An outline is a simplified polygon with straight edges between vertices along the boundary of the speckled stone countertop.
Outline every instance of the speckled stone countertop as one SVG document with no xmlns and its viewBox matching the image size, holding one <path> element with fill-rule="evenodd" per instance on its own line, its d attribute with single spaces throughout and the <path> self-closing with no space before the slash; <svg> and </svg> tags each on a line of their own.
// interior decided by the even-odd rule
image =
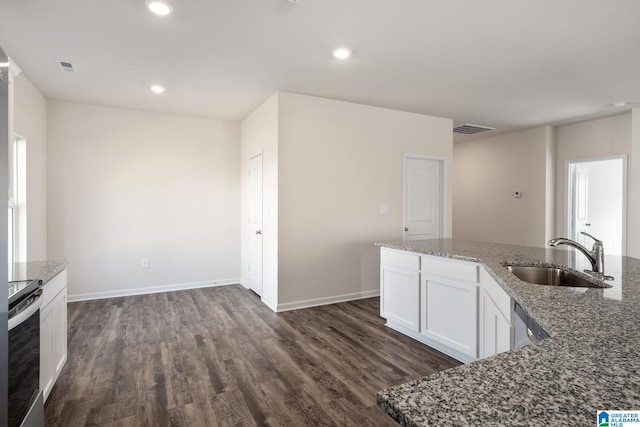
<svg viewBox="0 0 640 427">
<path fill-rule="evenodd" d="M 43 284 L 45 284 L 67 267 L 67 260 L 53 260 L 51 261 L 40 261 L 16 263 L 13 264 L 9 267 L 12 281 L 27 280 L 42 280 Z"/>
<path fill-rule="evenodd" d="M 503 263 L 531 262 L 563 266 L 581 271 L 591 266 L 584 256 L 572 249 L 548 249 L 446 239 L 423 241 L 380 243 L 379 246 L 482 263 L 491 276 L 553 337 L 533 344 L 380 391 L 377 398 L 379 407 L 402 425 L 410 426 L 467 425 L 501 425 L 518 426 L 541 425 L 595 425 L 597 410 L 640 410 L 640 260 L 628 257 L 605 256 L 605 273 L 616 277 L 606 289 L 574 288 L 526 284 L 507 271 Z"/>
</svg>

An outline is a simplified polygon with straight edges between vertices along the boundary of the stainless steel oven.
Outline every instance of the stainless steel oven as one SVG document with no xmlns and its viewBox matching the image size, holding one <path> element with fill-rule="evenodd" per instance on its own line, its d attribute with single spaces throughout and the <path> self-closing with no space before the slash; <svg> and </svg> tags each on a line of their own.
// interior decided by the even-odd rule
<svg viewBox="0 0 640 427">
<path fill-rule="evenodd" d="M 42 303 L 40 281 L 34 281 L 9 282 L 8 343 L 8 427 L 22 426 L 27 427 L 44 426 L 44 411 L 42 395 L 39 385 L 40 349 L 40 308 Z"/>
</svg>

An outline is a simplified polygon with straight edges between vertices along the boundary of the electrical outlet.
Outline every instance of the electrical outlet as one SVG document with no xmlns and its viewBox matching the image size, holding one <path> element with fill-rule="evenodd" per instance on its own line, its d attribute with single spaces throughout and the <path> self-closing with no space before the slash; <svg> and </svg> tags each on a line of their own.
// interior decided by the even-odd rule
<svg viewBox="0 0 640 427">
<path fill-rule="evenodd" d="M 141 261 L 141 267 L 144 269 L 148 269 L 149 267 L 149 259 L 147 258 L 143 258 Z"/>
</svg>

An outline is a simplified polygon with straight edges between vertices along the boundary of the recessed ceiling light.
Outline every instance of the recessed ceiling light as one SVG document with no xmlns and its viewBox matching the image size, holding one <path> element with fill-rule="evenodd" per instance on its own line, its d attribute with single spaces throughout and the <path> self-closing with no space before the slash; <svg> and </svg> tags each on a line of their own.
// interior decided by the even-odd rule
<svg viewBox="0 0 640 427">
<path fill-rule="evenodd" d="M 161 0 L 146 0 L 146 5 L 149 10 L 153 13 L 160 16 L 165 16 L 170 14 L 173 12 L 173 8 L 171 4 L 165 1 Z"/>
<path fill-rule="evenodd" d="M 151 91 L 157 94 L 160 94 L 164 92 L 165 90 L 166 89 L 162 86 L 158 85 L 154 85 L 150 87 Z"/>
<path fill-rule="evenodd" d="M 343 60 L 349 58 L 351 55 L 351 50 L 347 48 L 341 47 L 342 48 L 337 48 L 332 51 L 333 56 L 337 59 Z"/>
<path fill-rule="evenodd" d="M 618 101 L 611 104 L 614 107 L 623 107 L 627 105 L 629 103 L 626 101 Z"/>
</svg>

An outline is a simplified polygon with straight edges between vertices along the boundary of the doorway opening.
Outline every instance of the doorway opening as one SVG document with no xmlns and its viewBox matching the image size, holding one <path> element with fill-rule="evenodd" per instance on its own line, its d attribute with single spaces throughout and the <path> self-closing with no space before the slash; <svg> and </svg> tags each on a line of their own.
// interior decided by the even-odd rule
<svg viewBox="0 0 640 427">
<path fill-rule="evenodd" d="M 589 249 L 594 241 L 580 233 L 585 232 L 604 242 L 605 254 L 620 255 L 626 255 L 626 226 L 627 196 L 627 160 L 625 155 L 604 158 L 584 159 L 567 162 L 567 203 L 565 226 L 568 238 L 577 241 Z"/>
</svg>

